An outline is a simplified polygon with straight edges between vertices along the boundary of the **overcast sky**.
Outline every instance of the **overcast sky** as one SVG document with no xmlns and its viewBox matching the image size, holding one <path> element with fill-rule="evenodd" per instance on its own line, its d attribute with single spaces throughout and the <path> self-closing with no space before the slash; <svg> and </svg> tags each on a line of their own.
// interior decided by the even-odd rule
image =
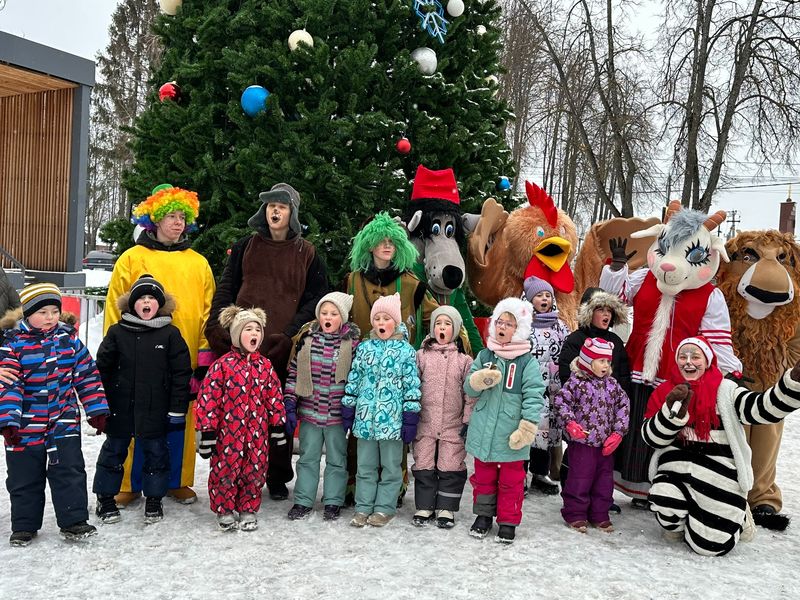
<svg viewBox="0 0 800 600">
<path fill-rule="evenodd" d="M 80 56 L 91 59 L 108 44 L 107 34 L 112 14 L 117 3 L 113 0 L 6 0 L 5 8 L 0 11 L 0 30 Z M 714 210 L 720 208 L 730 212 L 736 209 L 740 222 L 737 229 L 755 229 L 778 228 L 779 204 L 788 197 L 788 181 L 795 181 L 792 194 L 795 200 L 800 196 L 800 176 L 787 173 L 785 178 L 770 182 L 770 187 L 745 187 L 741 189 L 717 192 Z M 755 165 L 744 163 L 736 171 L 743 176 L 733 186 L 753 186 L 765 183 L 765 178 L 751 179 L 746 176 L 755 172 Z M 798 156 L 796 163 L 800 163 Z"/>
</svg>

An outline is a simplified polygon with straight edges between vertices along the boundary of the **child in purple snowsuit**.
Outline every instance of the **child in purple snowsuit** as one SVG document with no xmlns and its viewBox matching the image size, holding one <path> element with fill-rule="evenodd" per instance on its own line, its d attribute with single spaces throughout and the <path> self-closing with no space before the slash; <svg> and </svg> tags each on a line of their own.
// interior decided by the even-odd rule
<svg viewBox="0 0 800 600">
<path fill-rule="evenodd" d="M 569 438 L 570 474 L 562 491 L 563 504 L 562 515 L 568 526 L 584 534 L 590 524 L 607 533 L 614 530 L 608 515 L 613 496 L 613 453 L 627 431 L 629 420 L 629 398 L 611 374 L 611 361 L 614 343 L 598 338 L 588 338 L 581 348 L 579 355 L 571 364 L 572 375 L 555 397 L 553 403 L 558 422 Z"/>
</svg>

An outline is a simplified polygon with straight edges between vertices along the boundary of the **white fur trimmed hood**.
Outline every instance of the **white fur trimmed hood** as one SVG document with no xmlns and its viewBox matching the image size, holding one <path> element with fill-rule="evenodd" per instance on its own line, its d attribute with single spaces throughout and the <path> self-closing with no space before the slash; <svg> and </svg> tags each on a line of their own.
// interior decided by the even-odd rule
<svg viewBox="0 0 800 600">
<path fill-rule="evenodd" d="M 502 300 L 494 307 L 489 326 L 489 336 L 496 339 L 496 334 L 495 323 L 499 316 L 507 312 L 515 316 L 517 323 L 517 327 L 512 338 L 513 341 L 528 341 L 531 335 L 532 321 L 534 310 L 530 302 L 518 298 L 510 297 Z"/>
</svg>

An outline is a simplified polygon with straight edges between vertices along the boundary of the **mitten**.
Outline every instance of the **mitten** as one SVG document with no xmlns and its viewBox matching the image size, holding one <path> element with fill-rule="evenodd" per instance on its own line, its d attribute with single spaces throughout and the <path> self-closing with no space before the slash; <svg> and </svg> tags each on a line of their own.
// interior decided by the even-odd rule
<svg viewBox="0 0 800 600">
<path fill-rule="evenodd" d="M 620 444 L 622 440 L 622 436 L 618 433 L 614 432 L 607 437 L 603 444 L 602 451 L 602 456 L 607 456 L 613 453 Z"/>
<path fill-rule="evenodd" d="M 342 416 L 342 427 L 346 433 L 351 430 L 354 422 L 355 414 L 355 407 L 342 406 L 341 412 Z"/>
<path fill-rule="evenodd" d="M 205 430 L 207 431 L 196 431 L 196 450 L 199 456 L 204 459 L 209 459 L 215 451 L 216 441 L 216 431 Z"/>
<path fill-rule="evenodd" d="M 466 441 L 468 433 L 468 429 L 469 425 L 467 424 L 463 424 L 459 433 L 459 437 L 463 440 Z"/>
<path fill-rule="evenodd" d="M 285 400 L 284 404 L 286 412 L 286 418 L 285 429 L 289 438 L 293 438 L 297 426 L 296 403 L 290 400 Z"/>
<path fill-rule="evenodd" d="M 630 253 L 626 253 L 627 239 L 621 238 L 613 238 L 609 240 L 609 247 L 612 257 L 610 267 L 612 271 L 618 271 L 626 265 L 630 258 L 638 252 L 635 250 Z"/>
<path fill-rule="evenodd" d="M 4 438 L 7 446 L 14 446 L 18 445 L 21 441 L 21 437 L 18 431 L 18 427 L 14 426 L 7 426 L 1 429 L 0 432 Z"/>
<path fill-rule="evenodd" d="M 569 421 L 566 426 L 565 429 L 568 434 L 573 441 L 577 441 L 585 439 L 588 435 L 586 433 L 578 423 L 574 421 Z"/>
<path fill-rule="evenodd" d="M 523 419 L 519 423 L 518 427 L 511 435 L 509 441 L 509 447 L 514 450 L 518 450 L 532 444 L 538 429 L 536 424 Z"/>
<path fill-rule="evenodd" d="M 107 414 L 101 414 L 86 418 L 88 422 L 93 428 L 95 428 L 98 435 L 104 433 L 106 426 L 107 418 Z"/>
<path fill-rule="evenodd" d="M 168 421 L 167 428 L 168 432 L 184 431 L 186 424 L 186 415 L 181 413 L 168 412 Z"/>
<path fill-rule="evenodd" d="M 275 446 L 281 446 L 287 443 L 288 438 L 285 423 L 280 425 L 270 425 L 268 429 L 269 435 L 269 443 L 270 447 Z"/>
<path fill-rule="evenodd" d="M 417 412 L 403 411 L 401 434 L 401 439 L 405 444 L 409 444 L 413 442 L 416 436 L 419 419 L 419 413 Z"/>
<path fill-rule="evenodd" d="M 469 378 L 469 382 L 473 389 L 477 391 L 482 391 L 493 387 L 499 383 L 501 378 L 501 373 L 498 369 L 486 368 L 482 368 L 472 373 Z"/>
<path fill-rule="evenodd" d="M 667 395 L 664 403 L 670 410 L 670 417 L 676 417 L 680 419 L 684 418 L 687 412 L 691 391 L 688 385 L 683 383 L 675 386 Z"/>
</svg>

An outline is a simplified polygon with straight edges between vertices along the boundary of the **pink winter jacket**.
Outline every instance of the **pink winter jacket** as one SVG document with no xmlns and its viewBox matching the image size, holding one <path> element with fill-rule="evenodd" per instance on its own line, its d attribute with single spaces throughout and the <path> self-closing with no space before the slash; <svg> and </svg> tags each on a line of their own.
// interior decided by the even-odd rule
<svg viewBox="0 0 800 600">
<path fill-rule="evenodd" d="M 469 373 L 473 360 L 469 355 L 459 352 L 454 342 L 442 345 L 427 339 L 417 353 L 417 362 L 422 388 L 421 409 L 416 438 L 429 437 L 457 442 L 462 441 L 459 436 L 462 425 L 468 422 L 476 399 L 464 395 L 463 388 L 464 382 Z"/>
</svg>

